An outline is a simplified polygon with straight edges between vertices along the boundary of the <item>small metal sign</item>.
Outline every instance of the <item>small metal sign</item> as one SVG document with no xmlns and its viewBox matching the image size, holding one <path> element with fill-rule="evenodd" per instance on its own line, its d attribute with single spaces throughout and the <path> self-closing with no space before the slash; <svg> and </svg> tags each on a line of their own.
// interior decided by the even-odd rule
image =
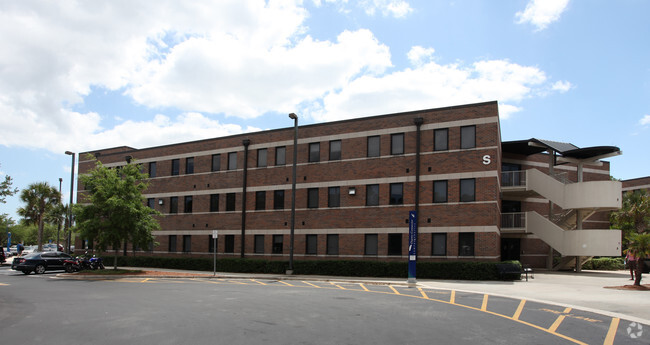
<svg viewBox="0 0 650 345">
<path fill-rule="evenodd" d="M 415 283 L 416 279 L 416 272 L 417 250 L 417 232 L 418 234 L 417 225 L 417 213 L 414 211 L 409 211 L 409 247 L 408 276 L 408 283 Z"/>
</svg>

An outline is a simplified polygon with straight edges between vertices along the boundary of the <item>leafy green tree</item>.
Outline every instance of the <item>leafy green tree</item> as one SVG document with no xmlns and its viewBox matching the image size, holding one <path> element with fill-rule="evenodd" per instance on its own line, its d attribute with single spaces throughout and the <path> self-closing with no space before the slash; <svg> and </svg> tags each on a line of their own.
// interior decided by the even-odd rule
<svg viewBox="0 0 650 345">
<path fill-rule="evenodd" d="M 105 251 L 110 245 L 115 251 L 114 268 L 117 268 L 117 254 L 121 243 L 128 241 L 132 242 L 134 246 L 144 246 L 149 244 L 153 239 L 152 231 L 159 229 L 160 225 L 153 216 L 161 214 L 146 206 L 146 201 L 142 193 L 148 187 L 147 176 L 141 172 L 140 166 L 132 162 L 118 169 L 107 168 L 101 162 L 97 161 L 94 169 L 87 174 L 81 176 L 80 180 L 87 191 L 81 204 L 76 204 L 73 209 L 76 216 L 77 230 L 82 237 L 94 242 L 98 250 Z"/>
<path fill-rule="evenodd" d="M 629 243 L 628 248 L 625 252 L 631 252 L 637 259 L 637 266 L 635 272 L 635 280 L 634 285 L 640 286 L 640 282 L 641 283 L 645 259 L 650 257 L 650 233 L 638 234 L 640 233 L 633 233 L 629 239 Z"/>
<path fill-rule="evenodd" d="M 626 238 L 630 236 L 633 233 L 642 234 L 650 230 L 650 196 L 646 190 L 636 190 L 633 192 L 627 192 L 623 194 L 622 208 L 619 210 L 611 214 L 611 222 L 614 228 L 623 230 Z"/>
<path fill-rule="evenodd" d="M 46 182 L 32 183 L 25 189 L 21 191 L 20 198 L 27 206 L 18 209 L 18 214 L 23 217 L 24 221 L 28 224 L 34 224 L 38 225 L 38 236 L 37 240 L 38 250 L 42 252 L 43 246 L 43 231 L 46 217 L 56 205 L 60 203 L 61 197 L 60 193 Z"/>
<path fill-rule="evenodd" d="M 12 188 L 13 181 L 11 177 L 5 174 L 4 181 L 0 182 L 0 203 L 6 203 L 6 197 L 11 196 L 18 192 L 18 188 Z"/>
</svg>

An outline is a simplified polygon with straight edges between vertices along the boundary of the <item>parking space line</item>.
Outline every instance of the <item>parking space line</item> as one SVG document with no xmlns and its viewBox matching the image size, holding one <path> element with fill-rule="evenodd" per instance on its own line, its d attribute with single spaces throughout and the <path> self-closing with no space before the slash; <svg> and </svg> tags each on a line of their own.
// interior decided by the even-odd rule
<svg viewBox="0 0 650 345">
<path fill-rule="evenodd" d="M 568 313 L 570 312 L 572 308 L 568 307 L 563 311 L 563 314 L 559 316 L 558 317 L 552 325 L 550 326 L 548 330 L 552 332 L 556 332 L 557 329 L 563 321 Z"/>
<path fill-rule="evenodd" d="M 393 294 L 400 295 L 402 294 L 396 290 L 392 285 L 389 285 L 389 288 L 395 293 Z"/>
<path fill-rule="evenodd" d="M 266 286 L 267 284 L 254 279 L 251 279 L 251 281 L 257 283 L 261 285 Z"/>
<path fill-rule="evenodd" d="M 369 292 L 371 291 L 362 283 L 359 283 L 360 286 L 364 291 Z"/>
<path fill-rule="evenodd" d="M 524 299 L 522 299 L 519 304 L 512 318 L 515 320 L 519 320 L 519 318 L 523 310 L 526 300 Z"/>
<path fill-rule="evenodd" d="M 606 345 L 612 345 L 614 342 L 615 336 L 619 325 L 620 319 L 616 317 L 614 319 L 613 317 L 607 334 L 605 340 L 603 344 Z"/>
<path fill-rule="evenodd" d="M 321 288 L 321 287 L 314 284 L 310 283 L 306 281 L 301 281 L 304 283 L 316 288 Z"/>
<path fill-rule="evenodd" d="M 423 298 L 428 299 L 429 299 L 429 298 L 425 292 L 424 292 L 422 288 L 418 288 L 418 289 L 421 294 Z"/>
<path fill-rule="evenodd" d="M 291 287 L 295 287 L 295 286 L 284 281 L 280 280 L 278 282 L 286 285 Z"/>
<path fill-rule="evenodd" d="M 333 283 L 335 282 L 330 282 L 331 285 L 343 290 L 346 290 L 346 288 L 345 288 L 340 285 Z"/>
<path fill-rule="evenodd" d="M 454 304 L 455 304 L 455 290 L 452 290 L 451 293 L 450 299 L 449 303 Z"/>
</svg>

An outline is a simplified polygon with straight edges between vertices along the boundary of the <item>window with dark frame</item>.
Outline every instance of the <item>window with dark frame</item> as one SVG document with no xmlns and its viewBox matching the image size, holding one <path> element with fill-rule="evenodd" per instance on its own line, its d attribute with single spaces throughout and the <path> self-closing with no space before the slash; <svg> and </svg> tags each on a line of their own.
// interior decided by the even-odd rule
<svg viewBox="0 0 650 345">
<path fill-rule="evenodd" d="M 433 202 L 436 203 L 446 203 L 448 200 L 448 181 L 446 180 L 441 180 L 439 181 L 434 181 L 433 184 Z"/>
<path fill-rule="evenodd" d="M 148 165 L 149 169 L 148 172 L 148 176 L 149 178 L 153 178 L 156 177 L 157 163 L 155 162 L 150 162 Z"/>
<path fill-rule="evenodd" d="M 403 184 L 401 183 L 391 183 L 390 186 L 390 205 L 399 205 L 403 204 Z"/>
<path fill-rule="evenodd" d="M 275 210 L 279 210 L 284 209 L 285 204 L 284 195 L 284 190 L 277 190 L 275 191 L 274 192 L 274 208 Z"/>
<path fill-rule="evenodd" d="M 476 126 L 464 126 L 462 127 L 461 128 L 461 149 L 466 149 L 475 148 L 476 146 Z"/>
<path fill-rule="evenodd" d="M 185 196 L 184 199 L 184 213 L 192 213 L 193 205 L 193 197 L 191 196 Z"/>
<path fill-rule="evenodd" d="M 318 196 L 318 188 L 309 188 L 308 191 L 308 203 L 307 207 L 310 208 L 318 208 L 319 199 Z"/>
<path fill-rule="evenodd" d="M 398 233 L 391 233 L 393 234 L 388 234 L 388 255 L 402 255 L 402 234 Z"/>
<path fill-rule="evenodd" d="M 329 142 L 329 159 L 330 161 L 335 160 L 341 160 L 341 140 L 333 140 Z"/>
<path fill-rule="evenodd" d="M 170 197 L 170 207 L 169 212 L 170 214 L 174 214 L 178 213 L 178 197 Z"/>
<path fill-rule="evenodd" d="M 326 253 L 328 255 L 338 255 L 339 253 L 339 235 L 337 234 L 327 234 Z"/>
<path fill-rule="evenodd" d="M 472 233 L 459 233 L 458 252 L 458 256 L 474 256 L 474 251 L 475 233 L 471 232 Z"/>
<path fill-rule="evenodd" d="M 433 233 L 432 236 L 432 255 L 435 256 L 445 256 L 447 255 L 446 251 L 447 241 L 447 234 L 445 233 Z"/>
<path fill-rule="evenodd" d="M 340 207 L 340 187 L 329 187 L 328 190 L 328 207 Z"/>
<path fill-rule="evenodd" d="M 371 185 L 367 185 L 366 188 L 366 206 L 378 206 L 379 204 L 379 185 L 377 184 L 373 184 Z"/>
<path fill-rule="evenodd" d="M 210 197 L 210 212 L 218 212 L 219 210 L 219 194 L 211 194 Z"/>
<path fill-rule="evenodd" d="M 399 133 L 395 134 L 391 134 L 391 154 L 393 155 L 397 155 L 404 154 L 404 133 Z"/>
<path fill-rule="evenodd" d="M 257 191 L 256 193 L 255 206 L 255 210 L 265 210 L 266 196 L 266 192 L 264 191 Z"/>
<path fill-rule="evenodd" d="M 461 179 L 460 182 L 460 202 L 471 202 L 475 201 L 475 179 Z"/>
<path fill-rule="evenodd" d="M 317 235 L 306 235 L 306 254 L 311 255 L 316 255 L 317 253 Z"/>
<path fill-rule="evenodd" d="M 183 235 L 183 250 L 181 250 L 185 253 L 190 253 L 191 251 L 191 235 Z"/>
<path fill-rule="evenodd" d="M 434 151 L 444 151 L 448 150 L 448 128 L 444 128 L 442 129 L 435 129 L 434 132 Z"/>
<path fill-rule="evenodd" d="M 227 193 L 226 196 L 226 211 L 235 211 L 236 207 L 236 193 Z"/>
<path fill-rule="evenodd" d="M 176 176 L 179 175 L 180 171 L 180 159 L 172 159 L 171 174 L 172 176 Z"/>
<path fill-rule="evenodd" d="M 193 174 L 194 172 L 194 157 L 189 157 L 185 159 L 187 160 L 186 161 L 185 174 Z"/>
<path fill-rule="evenodd" d="M 221 159 L 221 155 L 219 154 L 214 154 L 212 155 L 211 166 L 211 171 L 213 172 L 220 171 Z"/>
<path fill-rule="evenodd" d="M 367 157 L 379 157 L 380 155 L 380 136 L 371 136 L 367 137 Z"/>
<path fill-rule="evenodd" d="M 365 234 L 365 238 L 364 255 L 377 255 L 378 253 L 378 234 Z"/>
<path fill-rule="evenodd" d="M 168 252 L 176 252 L 177 250 L 177 236 L 175 235 L 169 235 L 168 238 Z"/>
<path fill-rule="evenodd" d="M 319 162 L 320 160 L 320 143 L 310 143 L 309 146 L 309 162 Z"/>
<path fill-rule="evenodd" d="M 275 152 L 275 165 L 285 165 L 286 163 L 286 147 L 284 146 L 279 146 L 281 147 L 276 147 Z"/>
<path fill-rule="evenodd" d="M 234 253 L 234 251 L 235 245 L 234 244 L 235 240 L 234 235 L 225 235 L 224 250 L 225 253 Z"/>
<path fill-rule="evenodd" d="M 228 154 L 228 170 L 236 170 L 237 168 L 237 153 L 235 152 L 231 152 L 229 153 Z"/>
<path fill-rule="evenodd" d="M 155 207 L 155 198 L 148 198 L 147 201 L 147 206 L 152 209 L 156 208 Z"/>
<path fill-rule="evenodd" d="M 264 235 L 254 235 L 254 253 L 259 254 L 264 254 Z"/>
<path fill-rule="evenodd" d="M 267 148 L 257 149 L 257 167 L 266 167 L 267 165 Z"/>
<path fill-rule="evenodd" d="M 283 242 L 284 236 L 282 235 L 273 235 L 272 240 L 273 241 L 272 248 L 272 254 L 282 254 L 283 252 Z"/>
</svg>

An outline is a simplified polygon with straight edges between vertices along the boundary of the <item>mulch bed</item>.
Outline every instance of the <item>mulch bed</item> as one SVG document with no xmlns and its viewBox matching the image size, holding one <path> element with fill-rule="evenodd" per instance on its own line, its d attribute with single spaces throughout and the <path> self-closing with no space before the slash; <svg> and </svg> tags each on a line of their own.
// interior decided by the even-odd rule
<svg viewBox="0 0 650 345">
<path fill-rule="evenodd" d="M 606 287 L 604 288 L 621 290 L 636 291 L 650 291 L 650 285 L 643 285 L 643 284 L 638 286 L 634 285 L 614 286 L 610 287 Z"/>
</svg>

